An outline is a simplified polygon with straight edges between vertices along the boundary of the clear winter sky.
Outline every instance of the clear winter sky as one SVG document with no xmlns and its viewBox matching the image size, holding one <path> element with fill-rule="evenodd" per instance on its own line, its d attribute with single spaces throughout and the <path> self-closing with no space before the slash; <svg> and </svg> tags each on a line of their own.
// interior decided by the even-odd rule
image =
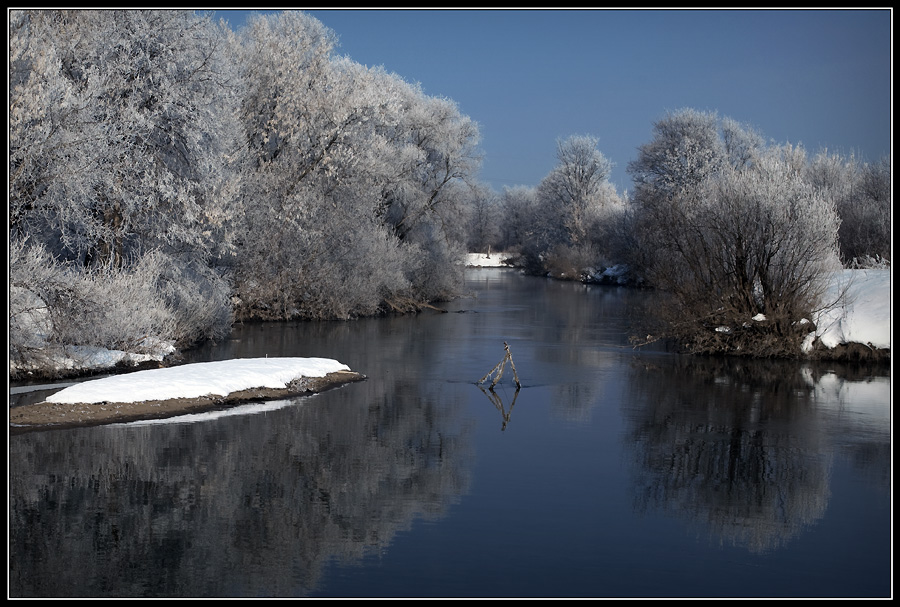
<svg viewBox="0 0 900 607">
<path fill-rule="evenodd" d="M 812 154 L 823 148 L 872 162 L 892 152 L 892 10 L 885 8 L 856 10 L 486 10 L 427 10 L 381 9 L 305 10 L 339 35 L 339 52 L 366 66 L 381 66 L 411 82 L 419 82 L 427 95 L 448 97 L 480 125 L 484 158 L 480 178 L 499 192 L 504 186 L 535 185 L 555 166 L 556 140 L 576 133 L 597 136 L 599 149 L 615 165 L 611 179 L 620 193 L 632 188 L 626 165 L 636 157 L 636 147 L 652 139 L 652 124 L 668 111 L 687 107 L 715 112 L 750 125 L 774 142 L 801 144 Z M 252 11 L 215 11 L 237 30 Z"/>
</svg>

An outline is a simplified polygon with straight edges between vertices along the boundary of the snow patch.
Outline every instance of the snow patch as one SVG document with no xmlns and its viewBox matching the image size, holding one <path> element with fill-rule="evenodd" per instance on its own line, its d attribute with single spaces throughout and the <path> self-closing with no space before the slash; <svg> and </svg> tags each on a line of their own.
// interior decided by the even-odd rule
<svg viewBox="0 0 900 607">
<path fill-rule="evenodd" d="M 195 398 L 213 395 L 224 396 L 234 392 L 256 388 L 284 389 L 291 382 L 302 377 L 323 377 L 332 372 L 349 371 L 349 367 L 333 359 L 317 358 L 251 358 L 189 364 L 173 367 L 140 371 L 98 379 L 77 384 L 64 389 L 48 397 L 47 402 L 64 403 L 137 402 L 149 400 L 164 400 L 178 398 Z"/>
<path fill-rule="evenodd" d="M 834 274 L 826 295 L 826 300 L 835 304 L 819 313 L 815 318 L 816 331 L 809 334 L 803 344 L 804 352 L 811 351 L 816 341 L 829 349 L 843 344 L 858 343 L 875 348 L 891 349 L 891 271 L 881 269 L 866 269 L 861 270 L 842 270 Z"/>
<path fill-rule="evenodd" d="M 506 261 L 506 255 L 499 253 L 468 253 L 466 257 L 466 266 L 471 267 L 509 267 Z"/>
</svg>

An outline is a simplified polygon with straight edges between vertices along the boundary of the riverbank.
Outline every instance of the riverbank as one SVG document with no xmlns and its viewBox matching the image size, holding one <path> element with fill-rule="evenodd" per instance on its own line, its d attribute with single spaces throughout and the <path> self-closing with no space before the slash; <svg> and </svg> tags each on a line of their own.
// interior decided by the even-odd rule
<svg viewBox="0 0 900 607">
<path fill-rule="evenodd" d="M 324 390 L 365 378 L 344 368 L 331 367 L 304 373 L 295 369 L 280 386 L 264 385 L 260 382 L 223 386 L 212 392 L 209 386 L 235 375 L 231 372 L 220 372 L 202 382 L 203 391 L 195 394 L 178 393 L 184 384 L 168 381 L 160 382 L 176 388 L 176 392 L 162 396 L 122 399 L 115 397 L 104 397 L 89 405 L 81 404 L 43 402 L 18 405 L 10 408 L 10 432 L 21 432 L 37 429 L 104 424 L 166 417 L 230 407 L 247 401 L 285 398 Z M 891 291 L 890 270 L 846 270 L 836 274 L 831 296 L 843 302 L 821 313 L 815 322 L 816 330 L 809 333 L 802 356 L 810 360 L 819 360 L 890 364 Z M 177 369 L 188 372 L 190 365 L 172 365 L 172 356 L 163 361 L 147 361 L 140 364 L 163 367 L 156 369 L 140 370 L 124 363 L 107 351 L 95 351 L 90 357 L 92 373 L 102 368 L 119 372 L 130 392 L 134 392 L 135 382 L 145 373 L 160 373 Z M 502 256 L 492 254 L 488 263 L 487 258 L 470 260 L 483 267 L 489 263 L 503 266 Z M 303 377 L 302 385 L 287 383 L 299 377 Z M 90 380 L 78 384 L 82 386 L 103 380 Z M 327 361 L 342 367 L 337 361 Z M 57 370 L 67 367 L 61 363 Z M 247 361 L 233 361 L 240 365 Z"/>
<path fill-rule="evenodd" d="M 860 362 L 882 364 L 891 362 L 891 303 L 892 295 L 891 272 L 889 268 L 840 269 L 831 274 L 824 293 L 825 306 L 808 319 L 802 319 L 796 324 L 810 327 L 798 349 L 777 355 L 812 361 Z M 557 280 L 578 281 L 587 284 L 626 286 L 631 285 L 626 266 L 616 266 L 596 271 L 586 271 L 580 279 L 548 276 Z M 758 315 L 735 326 L 719 326 L 715 328 L 716 335 L 726 336 L 758 331 L 758 327 L 766 322 L 765 315 Z M 505 255 L 495 253 L 491 256 L 470 254 L 468 265 L 472 267 L 507 267 L 508 261 Z M 717 349 L 703 350 L 703 354 L 718 355 L 743 355 L 767 358 L 771 355 L 754 352 L 753 348 L 726 346 Z M 648 336 L 648 343 L 666 338 Z M 699 353 L 687 347 L 688 352 Z"/>
</svg>

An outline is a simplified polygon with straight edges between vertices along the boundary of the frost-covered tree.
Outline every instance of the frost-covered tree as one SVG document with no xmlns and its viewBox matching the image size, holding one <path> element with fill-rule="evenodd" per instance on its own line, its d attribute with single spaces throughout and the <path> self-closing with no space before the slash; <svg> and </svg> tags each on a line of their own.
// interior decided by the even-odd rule
<svg viewBox="0 0 900 607">
<path fill-rule="evenodd" d="M 521 252 L 522 245 L 533 238 L 535 226 L 531 224 L 536 205 L 536 197 L 535 188 L 527 186 L 506 186 L 500 194 L 498 203 L 499 223 L 500 231 L 498 245 L 501 249 L 510 252 Z"/>
<path fill-rule="evenodd" d="M 83 268 L 55 257 L 42 245 L 14 238 L 9 245 L 9 352 L 11 377 L 20 373 L 57 375 L 59 361 L 66 361 L 65 366 L 76 372 L 91 368 L 90 358 L 96 347 L 132 354 L 158 356 L 170 345 L 185 347 L 203 340 L 224 337 L 231 327 L 230 291 L 218 274 L 200 261 L 189 262 L 158 251 L 148 253 L 127 268 L 109 267 Z"/>
<path fill-rule="evenodd" d="M 610 215 L 620 207 L 619 198 L 608 179 L 612 165 L 597 148 L 597 138 L 589 136 L 572 136 L 557 142 L 557 164 L 531 193 L 507 191 L 506 202 L 514 204 L 507 213 L 516 222 L 522 262 L 529 271 L 578 278 L 583 270 L 602 264 L 602 258 L 608 246 L 606 223 L 614 218 Z"/>
<path fill-rule="evenodd" d="M 83 259 L 88 265 L 122 265 L 126 258 L 160 246 L 173 250 L 206 250 L 209 246 L 208 212 L 224 194 L 228 179 L 229 136 L 232 132 L 228 67 L 220 49 L 226 37 L 223 28 L 191 11 L 97 10 L 48 11 L 13 11 L 10 16 L 10 222 L 13 233 L 39 237 L 67 257 Z"/>
<path fill-rule="evenodd" d="M 846 158 L 838 154 L 822 151 L 809 161 L 806 173 L 809 181 L 822 195 L 830 199 L 836 207 L 841 223 L 839 234 L 841 257 L 844 265 L 853 266 L 889 261 L 891 257 L 891 175 L 890 158 L 871 164 L 861 162 L 854 157 Z"/>
<path fill-rule="evenodd" d="M 732 167 L 741 168 L 749 166 L 764 149 L 766 145 L 764 137 L 754 129 L 731 118 L 726 117 L 721 120 L 720 128 L 723 146 L 727 161 Z"/>
<path fill-rule="evenodd" d="M 406 286 L 403 272 L 388 271 L 388 266 L 400 263 L 389 234 L 374 217 L 375 202 L 361 194 L 366 183 L 377 193 L 381 159 L 386 154 L 375 125 L 394 116 L 390 91 L 376 85 L 384 81 L 372 70 L 333 55 L 336 37 L 317 20 L 301 12 L 289 12 L 255 18 L 242 32 L 240 64 L 244 89 L 242 129 L 248 151 L 238 205 L 232 214 L 238 245 L 235 252 L 236 287 L 241 303 L 240 315 L 268 318 L 349 316 L 374 312 L 383 297 Z M 378 272 L 371 264 L 384 263 L 384 272 Z"/>
<path fill-rule="evenodd" d="M 465 242 L 464 205 L 472 169 L 473 123 L 450 102 L 422 95 L 420 89 L 379 68 L 369 68 L 335 55 L 336 37 L 313 17 L 296 11 L 254 18 L 242 32 L 240 64 L 245 95 L 242 112 L 242 130 L 248 152 L 239 201 L 232 215 L 238 245 L 235 251 L 235 276 L 242 314 L 267 318 L 302 317 L 349 317 L 394 308 L 402 309 L 414 302 L 450 294 L 452 282 L 437 269 L 444 266 L 450 274 Z"/>
<path fill-rule="evenodd" d="M 318 176 L 342 173 L 343 168 L 359 161 L 359 155 L 371 151 L 360 144 L 368 139 L 378 121 L 393 120 L 398 111 L 396 93 L 374 83 L 385 81 L 379 70 L 366 68 L 347 59 L 333 56 L 336 40 L 334 33 L 310 16 L 300 12 L 288 11 L 277 15 L 257 16 L 243 31 L 241 66 L 245 91 L 242 114 L 243 127 L 254 171 L 252 179 L 260 189 L 270 188 L 280 199 L 275 202 L 288 208 L 296 191 Z"/>
<path fill-rule="evenodd" d="M 474 178 L 481 161 L 477 147 L 480 136 L 477 124 L 469 117 L 461 113 L 456 103 L 446 98 L 427 96 L 418 85 L 400 84 L 401 100 L 400 121 L 384 131 L 393 152 L 390 158 L 395 171 L 383 189 L 378 215 L 403 243 L 418 250 L 420 264 L 411 276 L 412 287 L 416 298 L 427 300 L 444 299 L 458 293 L 463 281 L 459 261 L 466 251 L 467 205 L 480 186 Z"/>
<path fill-rule="evenodd" d="M 628 172 L 632 176 L 635 188 L 631 201 L 628 230 L 631 234 L 631 245 L 623 255 L 637 274 L 649 278 L 658 273 L 655 269 L 659 264 L 668 262 L 665 251 L 684 237 L 680 223 L 686 201 L 696 199 L 702 183 L 716 175 L 729 163 L 736 168 L 752 163 L 762 145 L 761 137 L 751 130 L 728 118 L 720 121 L 716 114 L 687 108 L 668 113 L 653 124 L 653 139 L 639 147 L 637 158 L 629 163 Z"/>
<path fill-rule="evenodd" d="M 207 264 L 209 255 L 221 240 L 222 212 L 232 181 L 234 89 L 231 85 L 226 29 L 191 11 L 14 10 L 10 12 L 9 217 L 11 287 L 17 312 L 10 317 L 10 355 L 23 367 L 40 371 L 40 360 L 53 356 L 48 349 L 87 346 L 119 349 L 138 354 L 162 341 L 183 346 L 225 334 L 231 323 L 228 283 Z M 35 313 L 42 319 L 35 333 Z"/>
<path fill-rule="evenodd" d="M 836 267 L 837 234 L 839 219 L 831 202 L 807 183 L 802 173 L 788 160 L 795 153 L 790 146 L 775 147 L 757 158 L 753 166 L 741 169 L 728 166 L 717 179 L 708 180 L 702 194 L 708 215 L 702 228 L 709 254 L 701 257 L 711 263 L 705 274 L 711 277 L 709 292 L 725 295 L 717 302 L 733 315 L 732 322 L 762 313 L 779 334 L 787 334 L 798 320 L 808 316 L 823 303 L 820 299 L 823 275 Z"/>
<path fill-rule="evenodd" d="M 692 109 L 683 109 L 668 114 L 653 124 L 653 139 L 638 148 L 638 158 L 628 164 L 628 170 L 633 179 L 635 187 L 635 199 L 641 200 L 643 204 L 662 202 L 694 189 L 705 179 L 716 172 L 724 162 L 726 154 L 718 128 L 718 119 L 715 113 L 703 112 Z"/>
<path fill-rule="evenodd" d="M 771 355 L 797 353 L 803 332 L 798 323 L 826 303 L 821 300 L 823 274 L 837 265 L 837 234 L 839 220 L 833 203 L 806 179 L 806 155 L 802 148 L 788 145 L 763 147 L 758 137 L 729 122 L 720 135 L 714 117 L 690 112 L 665 119 L 654 128 L 658 138 L 641 148 L 638 159 L 630 166 L 636 182 L 633 229 L 642 273 L 654 285 L 673 295 L 673 305 L 667 312 L 670 333 L 694 351 L 728 351 Z"/>
<path fill-rule="evenodd" d="M 847 263 L 857 260 L 881 258 L 890 262 L 892 254 L 891 220 L 892 216 L 891 209 L 892 178 L 890 157 L 885 157 L 876 162 L 863 164 L 859 184 L 854 196 L 845 204 L 837 206 L 842 221 L 839 235 L 843 260 Z"/>
<path fill-rule="evenodd" d="M 456 103 L 447 98 L 426 96 L 419 86 L 409 85 L 402 89 L 403 98 L 399 124 L 392 130 L 391 141 L 398 151 L 397 175 L 383 194 L 382 211 L 384 219 L 401 239 L 405 239 L 420 225 L 441 222 L 442 214 L 449 207 L 458 207 L 465 187 L 471 185 L 480 163 L 477 147 L 480 136 L 477 123 L 461 113 Z"/>
<path fill-rule="evenodd" d="M 557 164 L 538 186 L 538 197 L 551 208 L 566 244 L 577 247 L 586 244 L 593 221 L 598 211 L 612 194 L 608 181 L 612 165 L 597 148 L 597 137 L 583 136 L 573 136 L 557 142 Z"/>
<path fill-rule="evenodd" d="M 477 186 L 472 189 L 470 198 L 467 207 L 467 216 L 468 252 L 486 252 L 499 250 L 498 244 L 500 239 L 500 223 L 501 219 L 499 198 L 495 192 L 486 186 Z"/>
</svg>

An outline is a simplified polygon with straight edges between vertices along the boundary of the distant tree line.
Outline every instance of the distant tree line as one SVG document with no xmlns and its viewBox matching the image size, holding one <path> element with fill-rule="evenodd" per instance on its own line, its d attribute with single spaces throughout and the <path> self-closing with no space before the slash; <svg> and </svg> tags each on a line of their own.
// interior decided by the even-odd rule
<svg viewBox="0 0 900 607">
<path fill-rule="evenodd" d="M 613 165 L 597 148 L 598 138 L 588 135 L 574 135 L 557 142 L 557 164 L 536 187 L 520 186 L 506 188 L 492 199 L 491 222 L 497 228 L 487 234 L 472 228 L 469 233 L 482 239 L 470 245 L 475 250 L 482 250 L 487 247 L 506 252 L 513 263 L 534 274 L 546 274 L 559 278 L 582 280 L 594 269 L 615 263 L 625 249 L 620 235 L 627 206 L 608 179 Z"/>
<path fill-rule="evenodd" d="M 80 344 L 135 352 L 163 341 L 185 346 L 226 335 L 234 319 L 343 319 L 415 308 L 460 294 L 464 251 L 504 250 L 529 272 L 579 280 L 620 263 L 638 280 L 673 294 L 673 316 L 689 314 L 691 327 L 725 326 L 762 312 L 780 335 L 815 304 L 818 272 L 834 263 L 863 265 L 890 259 L 890 160 L 871 165 L 823 152 L 810 159 L 801 148 L 767 144 L 761 136 L 731 120 L 690 109 L 672 113 L 654 124 L 653 137 L 628 167 L 636 185 L 633 195 L 619 195 L 609 181 L 611 165 L 590 135 L 576 135 L 558 142 L 556 167 L 534 187 L 507 188 L 499 195 L 477 181 L 479 127 L 449 99 L 434 97 L 382 68 L 368 68 L 336 54 L 336 35 L 302 11 L 255 17 L 239 32 L 192 10 L 11 10 L 9 16 L 9 211 L 10 359 L 35 366 L 57 346 Z M 697 350 L 711 344 L 694 340 Z"/>
</svg>

